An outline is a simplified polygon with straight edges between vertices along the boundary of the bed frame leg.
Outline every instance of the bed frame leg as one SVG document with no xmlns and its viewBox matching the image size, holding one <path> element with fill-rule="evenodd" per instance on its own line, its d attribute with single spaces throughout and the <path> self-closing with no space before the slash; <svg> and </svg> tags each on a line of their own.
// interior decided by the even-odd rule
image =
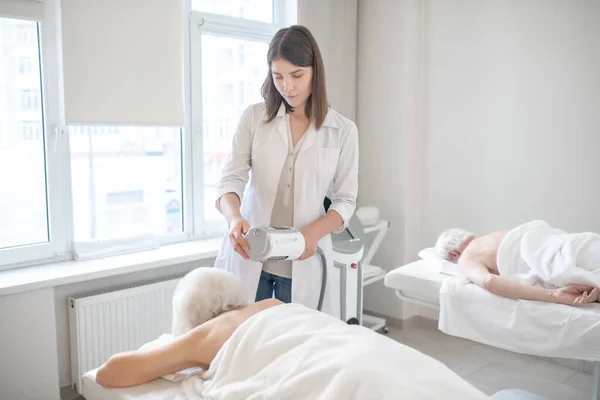
<svg viewBox="0 0 600 400">
<path fill-rule="evenodd" d="M 595 361 L 593 364 L 593 381 L 592 400 L 600 400 L 600 363 L 599 361 Z"/>
</svg>

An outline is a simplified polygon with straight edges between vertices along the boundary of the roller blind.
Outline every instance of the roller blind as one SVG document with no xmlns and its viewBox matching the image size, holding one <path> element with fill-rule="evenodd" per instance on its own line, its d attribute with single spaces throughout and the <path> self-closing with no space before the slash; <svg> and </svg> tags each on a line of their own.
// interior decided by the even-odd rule
<svg viewBox="0 0 600 400">
<path fill-rule="evenodd" d="M 115 125 L 184 126 L 183 55 L 183 17 L 181 0 L 61 0 L 65 116 L 66 123 L 72 125 Z"/>
<path fill-rule="evenodd" d="M 44 6 L 43 2 L 35 0 L 0 0 L 0 17 L 10 17 L 28 19 L 37 21 L 41 21 L 43 19 L 44 11 Z"/>
</svg>

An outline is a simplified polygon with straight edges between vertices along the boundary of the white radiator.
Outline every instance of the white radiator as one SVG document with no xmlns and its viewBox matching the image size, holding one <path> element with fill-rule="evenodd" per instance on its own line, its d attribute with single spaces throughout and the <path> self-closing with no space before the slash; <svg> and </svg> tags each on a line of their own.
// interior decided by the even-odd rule
<svg viewBox="0 0 600 400">
<path fill-rule="evenodd" d="M 180 278 L 134 286 L 130 286 L 69 297 L 69 312 L 72 386 L 80 393 L 82 376 L 87 372 L 100 366 L 116 353 L 138 349 L 143 344 L 158 338 L 161 334 L 170 332 L 172 315 L 171 302 L 173 293 Z"/>
</svg>

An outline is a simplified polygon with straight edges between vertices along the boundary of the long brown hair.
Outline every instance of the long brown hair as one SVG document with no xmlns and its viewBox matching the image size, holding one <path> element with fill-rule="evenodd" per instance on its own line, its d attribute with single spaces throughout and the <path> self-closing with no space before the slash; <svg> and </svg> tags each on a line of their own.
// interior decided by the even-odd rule
<svg viewBox="0 0 600 400">
<path fill-rule="evenodd" d="M 306 27 L 299 25 L 293 25 L 287 28 L 280 29 L 274 36 L 270 44 L 267 57 L 269 72 L 262 86 L 262 95 L 266 103 L 267 122 L 272 121 L 276 116 L 283 101 L 287 111 L 290 112 L 294 109 L 286 102 L 278 91 L 273 80 L 271 64 L 274 60 L 283 59 L 299 67 L 313 67 L 311 95 L 307 99 L 305 112 L 308 118 L 314 120 L 317 131 L 322 126 L 328 111 L 324 64 L 319 48 L 314 37 Z"/>
</svg>

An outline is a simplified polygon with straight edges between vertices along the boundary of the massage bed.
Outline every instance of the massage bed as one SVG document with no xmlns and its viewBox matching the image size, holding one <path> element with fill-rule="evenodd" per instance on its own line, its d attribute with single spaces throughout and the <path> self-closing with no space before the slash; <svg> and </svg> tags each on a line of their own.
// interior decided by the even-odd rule
<svg viewBox="0 0 600 400">
<path fill-rule="evenodd" d="M 185 396 L 181 383 L 171 381 L 164 379 L 157 379 L 148 383 L 128 388 L 105 388 L 95 382 L 96 370 L 93 370 L 86 373 L 82 379 L 82 396 L 87 400 L 142 400 L 171 399 L 176 400 L 180 396 Z"/>
<path fill-rule="evenodd" d="M 241 325 L 221 349 L 208 370 L 193 369 L 179 372 L 135 387 L 111 389 L 103 388 L 95 382 L 96 370 L 90 371 L 83 376 L 81 394 L 88 400 L 141 400 L 160 399 L 191 400 L 226 399 L 368 399 L 444 399 L 483 400 L 489 398 L 440 362 L 431 357 L 362 326 L 347 324 L 340 320 L 298 304 L 286 304 L 271 308 L 253 316 Z M 155 341 L 165 340 L 163 335 Z"/>
<path fill-rule="evenodd" d="M 600 360 L 600 303 L 589 304 L 581 307 L 504 298 L 492 294 L 461 277 L 453 263 L 433 257 L 432 249 L 425 249 L 419 253 L 421 259 L 389 271 L 384 280 L 385 286 L 394 290 L 398 298 L 436 309 L 439 313 L 438 327 L 442 332 L 513 352 L 539 356 L 591 361 L 594 366 L 594 379 L 593 400 L 599 400 Z"/>
</svg>

